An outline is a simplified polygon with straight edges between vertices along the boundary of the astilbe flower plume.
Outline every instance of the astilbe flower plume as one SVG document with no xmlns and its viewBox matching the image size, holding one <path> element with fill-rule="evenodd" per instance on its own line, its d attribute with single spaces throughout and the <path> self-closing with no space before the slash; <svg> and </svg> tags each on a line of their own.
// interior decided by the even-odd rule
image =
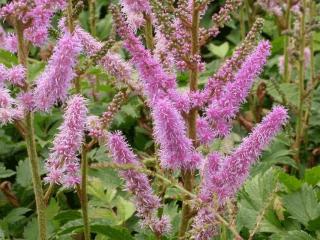
<svg viewBox="0 0 320 240">
<path fill-rule="evenodd" d="M 38 0 L 33 3 L 25 0 L 20 0 L 18 1 L 13 1 L 4 6 L 0 10 L 0 16 L 4 18 L 11 16 L 18 18 L 21 22 L 27 26 L 24 30 L 24 37 L 35 45 L 40 46 L 46 42 L 48 38 L 48 31 L 50 27 L 51 19 L 56 11 L 63 9 L 66 5 L 66 0 L 52 1 L 47 0 L 43 1 Z"/>
<path fill-rule="evenodd" d="M 48 111 L 56 102 L 65 100 L 67 96 L 67 92 L 71 84 L 72 79 L 75 76 L 74 67 L 77 61 L 77 57 L 81 50 L 81 44 L 78 38 L 74 35 L 69 32 L 65 32 L 63 36 L 59 40 L 57 44 L 54 49 L 54 52 L 49 61 L 43 73 L 39 77 L 36 81 L 37 86 L 34 90 L 34 96 L 36 104 L 36 109 L 43 111 Z"/>
<path fill-rule="evenodd" d="M 256 77 L 259 75 L 263 68 L 270 53 L 270 43 L 267 41 L 261 41 L 257 47 L 247 58 L 243 63 L 241 67 L 237 73 L 234 77 L 233 81 L 227 82 L 220 93 L 218 98 L 213 100 L 206 110 L 206 119 L 214 128 L 215 134 L 212 134 L 212 137 L 220 136 L 224 136 L 228 134 L 230 130 L 231 124 L 230 122 L 232 118 L 234 118 L 236 114 L 239 110 L 240 106 L 245 100 L 251 88 Z M 205 142 L 208 142 L 208 139 L 201 139 Z"/>
<path fill-rule="evenodd" d="M 151 104 L 159 98 L 162 98 L 167 90 L 174 89 L 176 88 L 176 81 L 174 76 L 165 72 L 161 65 L 143 45 L 140 40 L 136 37 L 134 33 L 127 24 L 123 16 L 119 13 L 117 9 L 113 8 L 114 17 L 117 25 L 117 30 L 119 34 L 123 39 L 125 48 L 131 53 L 132 57 L 132 61 L 135 65 L 139 73 L 140 78 L 143 82 L 144 90 L 149 99 Z"/>
<path fill-rule="evenodd" d="M 83 141 L 87 115 L 86 101 L 81 95 L 76 95 L 68 100 L 66 109 L 64 115 L 64 119 L 63 124 L 59 128 L 59 133 L 55 136 L 49 157 L 46 162 L 46 168 L 48 172 L 46 180 L 51 183 L 61 184 L 67 187 L 75 187 L 76 184 L 80 183 L 79 172 L 79 160 L 77 155 Z"/>
<path fill-rule="evenodd" d="M 154 129 L 155 137 L 156 141 L 160 144 L 160 154 L 161 164 L 164 168 L 175 169 L 194 169 L 199 166 L 201 160 L 201 156 L 195 151 L 193 147 L 192 142 L 186 135 L 186 129 L 185 124 L 182 117 L 175 107 L 173 107 L 171 102 L 166 99 L 161 99 L 154 105 L 153 109 Z"/>
<path fill-rule="evenodd" d="M 160 199 L 154 195 L 148 179 L 146 175 L 134 169 L 130 169 L 128 170 L 124 170 L 120 172 L 121 177 L 126 181 L 126 189 L 134 195 L 134 200 L 139 217 L 142 218 L 142 225 L 148 226 L 158 235 L 163 235 L 170 230 L 170 223 L 167 217 L 163 216 L 160 220 L 157 216 L 157 211 L 160 206 Z M 141 167 L 141 163 L 137 159 L 136 155 L 131 150 L 122 134 L 120 132 L 116 132 L 108 135 L 108 146 L 114 162 L 121 165 L 130 164 L 137 168 Z"/>
<path fill-rule="evenodd" d="M 21 87 L 25 85 L 26 73 L 26 72 L 25 68 L 21 65 L 17 65 L 11 68 L 8 68 L 6 67 L 2 64 L 0 64 L 0 85 L 3 85 L 5 81 L 9 81 L 12 84 Z"/>
<path fill-rule="evenodd" d="M 209 208 L 212 208 L 209 201 L 212 201 L 215 195 L 221 204 L 223 204 L 227 197 L 231 197 L 237 192 L 248 176 L 251 165 L 255 162 L 262 152 L 280 130 L 282 126 L 286 123 L 288 117 L 287 110 L 280 106 L 275 106 L 272 110 L 262 121 L 262 122 L 255 127 L 250 135 L 244 139 L 242 143 L 237 147 L 231 155 L 224 158 L 217 154 L 210 155 L 204 168 L 203 167 L 201 191 L 199 195 L 203 202 L 209 204 Z M 200 209 L 195 219 L 193 227 L 196 233 L 195 239 L 202 240 L 209 240 L 213 236 L 215 227 L 211 225 L 214 221 L 214 213 L 210 210 Z M 201 228 L 205 225 L 209 226 L 206 228 Z M 207 219 L 206 224 L 202 219 Z"/>
</svg>

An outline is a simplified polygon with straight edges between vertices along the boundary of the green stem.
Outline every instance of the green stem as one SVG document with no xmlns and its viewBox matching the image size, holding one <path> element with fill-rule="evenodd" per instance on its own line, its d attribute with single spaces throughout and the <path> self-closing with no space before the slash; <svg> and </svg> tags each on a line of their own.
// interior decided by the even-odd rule
<svg viewBox="0 0 320 240">
<path fill-rule="evenodd" d="M 90 240 L 90 227 L 88 213 L 88 205 L 87 186 L 87 181 L 88 167 L 87 150 L 84 146 L 82 150 L 81 161 L 81 189 L 80 198 L 82 211 L 82 215 L 84 227 L 84 236 L 85 240 Z"/>
<path fill-rule="evenodd" d="M 92 36 L 96 36 L 96 1 L 94 0 L 88 0 L 89 4 L 89 15 L 90 27 L 90 31 L 92 35 Z"/>
<path fill-rule="evenodd" d="M 67 14 L 68 16 L 68 27 L 70 32 L 72 33 L 74 30 L 73 14 L 73 7 L 72 0 L 68 0 Z"/>
<path fill-rule="evenodd" d="M 43 193 L 41 180 L 39 163 L 37 155 L 36 144 L 35 140 L 34 125 L 33 114 L 34 113 L 30 112 L 26 114 L 25 122 L 26 120 L 26 129 L 25 138 L 30 166 L 34 191 L 36 204 L 38 223 L 38 231 L 40 240 L 46 240 L 46 227 L 45 206 L 43 197 Z M 16 20 L 15 25 L 18 41 L 18 53 L 19 63 L 23 65 L 27 70 L 28 66 L 27 60 L 28 58 L 28 52 L 23 36 L 23 27 L 21 22 L 17 21 Z M 29 90 L 28 84 L 25 87 L 25 91 Z"/>
<path fill-rule="evenodd" d="M 29 158 L 30 162 L 32 177 L 33 184 L 36 203 L 36 205 L 38 217 L 39 239 L 44 240 L 46 239 L 46 227 L 45 206 L 43 197 L 43 193 L 40 174 L 39 169 L 40 169 L 39 164 L 38 157 L 37 159 L 36 145 L 34 135 L 34 128 L 33 113 L 28 113 L 26 117 L 26 122 L 28 131 L 26 137 L 26 141 L 28 153 Z"/>
<path fill-rule="evenodd" d="M 152 20 L 150 15 L 146 15 L 146 14 L 144 15 L 145 23 L 144 32 L 146 44 L 147 48 L 151 50 L 151 52 L 154 48 L 154 44 L 153 31 Z"/>
<path fill-rule="evenodd" d="M 193 0 L 192 26 L 191 27 L 191 41 L 192 45 L 191 52 L 191 56 L 195 56 L 195 55 L 199 54 L 200 49 L 199 36 L 200 14 L 199 10 L 196 5 L 196 0 Z M 185 239 L 185 234 L 188 229 L 189 221 L 192 216 L 192 210 L 189 204 L 187 204 L 184 200 L 182 208 L 181 219 L 179 231 L 179 235 L 180 239 Z M 196 141 L 197 137 L 196 128 L 196 121 L 198 113 L 198 110 L 195 108 L 190 111 L 188 118 L 188 133 L 189 137 L 193 142 L 193 143 L 196 148 Z M 182 178 L 184 187 L 187 191 L 192 192 L 193 188 L 194 173 L 189 170 L 185 170 L 187 171 L 182 171 Z M 198 66 L 196 62 L 190 72 L 189 80 L 190 79 L 189 85 L 190 91 L 196 91 L 198 88 Z M 189 197 L 186 197 L 186 200 L 189 200 Z"/>
<path fill-rule="evenodd" d="M 290 77 L 289 58 L 289 41 L 290 39 L 288 35 L 285 35 L 284 38 L 284 81 L 285 83 L 289 83 L 290 81 Z M 290 18 L 291 12 L 290 7 L 288 7 L 286 12 L 285 21 L 286 31 L 289 31 L 291 28 Z M 287 0 L 287 6 L 291 6 L 291 0 Z"/>
<path fill-rule="evenodd" d="M 245 18 L 244 20 L 245 12 L 245 6 L 241 6 L 240 11 L 240 26 L 241 40 L 245 39 L 246 30 L 245 27 Z"/>
<path fill-rule="evenodd" d="M 304 85 L 305 77 L 305 60 L 304 56 L 305 42 L 305 26 L 306 4 L 306 0 L 303 0 L 303 10 L 300 19 L 300 47 L 299 66 L 298 70 L 299 70 L 298 76 L 299 76 L 298 82 L 299 94 L 299 106 L 297 119 L 296 130 L 296 136 L 294 146 L 295 150 L 295 154 L 294 158 L 297 163 L 300 164 L 300 150 L 301 142 L 303 135 L 303 129 L 304 105 L 304 101 L 305 83 Z"/>
</svg>

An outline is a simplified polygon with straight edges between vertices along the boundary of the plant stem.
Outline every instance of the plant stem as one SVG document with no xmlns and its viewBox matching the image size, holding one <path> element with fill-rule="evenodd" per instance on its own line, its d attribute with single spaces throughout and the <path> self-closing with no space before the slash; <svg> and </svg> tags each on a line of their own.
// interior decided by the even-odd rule
<svg viewBox="0 0 320 240">
<path fill-rule="evenodd" d="M 72 0 L 68 0 L 67 14 L 68 16 L 68 27 L 70 32 L 72 33 L 74 30 L 73 14 L 73 7 Z"/>
<path fill-rule="evenodd" d="M 193 0 L 192 24 L 191 31 L 191 41 L 192 45 L 191 50 L 191 55 L 192 57 L 198 54 L 200 50 L 199 35 L 200 15 L 199 10 L 196 6 L 196 0 Z M 179 232 L 180 239 L 185 239 L 185 234 L 188 229 L 188 225 L 189 221 L 192 216 L 192 212 L 190 206 L 184 202 L 183 202 Z M 190 111 L 188 118 L 188 133 L 189 137 L 193 142 L 193 143 L 196 148 L 196 140 L 197 136 L 196 129 L 196 121 L 198 113 L 198 110 L 195 108 Z M 184 187 L 187 191 L 192 192 L 194 175 L 192 171 L 188 170 L 182 170 L 182 178 Z M 189 85 L 190 91 L 196 91 L 198 88 L 198 65 L 196 62 L 190 72 L 190 80 Z M 185 199 L 188 200 L 188 197 Z"/>
<path fill-rule="evenodd" d="M 35 197 L 37 213 L 38 222 L 39 240 L 46 240 L 46 227 L 45 206 L 43 197 L 43 193 L 40 173 L 40 169 L 37 154 L 35 138 L 34 127 L 33 112 L 28 112 L 25 119 L 26 123 L 26 129 L 25 138 L 30 166 Z M 28 66 L 27 58 L 28 60 L 28 51 L 24 40 L 23 33 L 23 25 L 19 20 L 15 20 L 15 25 L 18 41 L 18 53 L 19 63 L 23 65 L 27 70 Z M 29 87 L 26 85 L 24 90 L 27 91 Z"/>
<path fill-rule="evenodd" d="M 90 240 L 90 227 L 88 213 L 88 206 L 87 187 L 87 181 L 88 167 L 87 150 L 84 146 L 82 149 L 81 162 L 81 191 L 80 198 L 82 211 L 82 215 L 84 227 L 84 236 L 85 240 Z"/>
<path fill-rule="evenodd" d="M 305 83 L 304 85 L 305 77 L 305 59 L 304 55 L 305 45 L 305 26 L 306 4 L 306 0 L 303 0 L 303 8 L 302 13 L 300 19 L 300 47 L 299 66 L 298 71 L 299 69 L 298 77 L 299 77 L 298 81 L 299 95 L 299 106 L 297 119 L 296 130 L 296 136 L 294 146 L 295 153 L 294 158 L 297 163 L 300 164 L 300 153 L 301 141 L 303 136 L 302 131 L 303 133 L 303 125 L 304 101 Z"/>
<path fill-rule="evenodd" d="M 92 35 L 92 36 L 96 36 L 96 1 L 94 0 L 88 0 L 89 6 L 89 15 L 90 27 L 90 31 Z"/>
<path fill-rule="evenodd" d="M 150 15 L 144 14 L 145 23 L 144 32 L 146 44 L 147 48 L 151 50 L 151 52 L 154 48 L 154 46 L 153 31 L 152 20 Z"/>
<path fill-rule="evenodd" d="M 289 59 L 289 40 L 290 40 L 288 35 L 285 35 L 284 38 L 284 81 L 285 83 L 289 83 L 290 82 L 290 78 Z M 291 10 L 291 0 L 287 0 L 287 6 L 289 6 L 287 9 L 285 17 L 285 23 L 286 29 L 284 30 L 288 31 L 291 29 L 290 16 Z"/>
</svg>

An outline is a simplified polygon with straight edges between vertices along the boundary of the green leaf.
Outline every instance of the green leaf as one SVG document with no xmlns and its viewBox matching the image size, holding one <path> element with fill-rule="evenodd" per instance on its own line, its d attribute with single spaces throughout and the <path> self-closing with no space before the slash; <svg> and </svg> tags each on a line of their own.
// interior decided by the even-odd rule
<svg viewBox="0 0 320 240">
<path fill-rule="evenodd" d="M 117 214 L 118 217 L 120 221 L 119 225 L 123 223 L 132 216 L 135 211 L 135 207 L 133 203 L 128 201 L 123 198 L 119 196 L 116 200 Z"/>
<path fill-rule="evenodd" d="M 209 51 L 220 58 L 224 58 L 227 54 L 229 50 L 229 44 L 230 43 L 226 42 L 224 43 L 219 46 L 212 43 L 208 44 L 208 46 L 207 46 Z"/>
<path fill-rule="evenodd" d="M 246 183 L 243 189 L 239 194 L 240 199 L 239 204 L 239 210 L 237 218 L 238 226 L 240 228 L 245 227 L 249 229 L 253 229 L 255 227 L 257 218 L 258 216 L 265 207 L 267 202 L 270 198 L 270 194 L 273 193 L 276 186 L 277 180 L 277 173 L 274 169 L 270 169 L 263 174 L 261 173 L 257 175 L 248 181 Z M 277 218 L 275 212 L 271 210 L 272 203 L 270 206 L 263 218 L 259 232 L 280 232 L 283 230 L 281 226 L 280 222 Z"/>
<path fill-rule="evenodd" d="M 297 99 L 298 93 L 298 88 L 296 84 L 292 83 L 277 83 L 282 94 L 284 94 L 286 99 L 288 102 L 289 103 L 294 106 L 298 106 L 298 97 Z M 282 102 L 282 97 L 274 85 L 275 84 L 270 81 L 266 81 L 268 94 L 270 94 L 276 101 L 281 102 Z"/>
<path fill-rule="evenodd" d="M 24 160 L 19 161 L 18 165 L 16 169 L 17 174 L 16 181 L 17 183 L 23 187 L 27 187 L 31 186 L 32 182 L 32 178 L 30 169 L 28 159 Z"/>
<path fill-rule="evenodd" d="M 13 54 L 7 51 L 0 49 L 0 63 L 1 63 L 7 66 L 8 67 L 13 67 L 11 66 L 16 65 L 18 64 L 18 60 L 16 56 Z"/>
<path fill-rule="evenodd" d="M 111 239 L 122 240 L 133 240 L 133 238 L 128 230 L 124 228 L 120 227 L 113 227 L 106 225 L 92 225 L 91 227 L 91 231 L 95 233 L 103 234 Z"/>
<path fill-rule="evenodd" d="M 76 219 L 81 219 L 81 215 L 80 211 L 76 210 L 67 210 L 59 213 L 54 217 L 54 220 L 58 221 L 62 224 L 64 224 L 69 221 L 78 220 Z"/>
<path fill-rule="evenodd" d="M 310 169 L 307 169 L 305 172 L 304 180 L 308 183 L 313 186 L 317 185 L 320 181 L 320 166 L 315 167 Z"/>
<path fill-rule="evenodd" d="M 3 178 L 7 178 L 16 174 L 15 173 L 13 170 L 7 169 L 4 167 L 2 163 L 0 163 L 0 179 Z"/>
<path fill-rule="evenodd" d="M 26 208 L 16 208 L 12 210 L 6 215 L 7 216 L 3 219 L 7 222 L 11 224 L 12 224 L 21 220 L 26 217 L 23 215 L 30 211 L 30 209 Z"/>
<path fill-rule="evenodd" d="M 291 215 L 291 217 L 295 219 L 304 225 L 307 226 L 309 221 L 315 219 L 320 216 L 320 204 L 318 203 L 316 194 L 312 187 L 306 184 L 304 184 L 299 192 L 296 192 L 283 196 L 283 200 L 284 206 Z"/>
<path fill-rule="evenodd" d="M 301 187 L 302 186 L 302 182 L 298 179 L 295 177 L 282 172 L 279 175 L 279 179 L 281 183 L 282 183 L 291 191 L 298 191 Z"/>
<path fill-rule="evenodd" d="M 32 218 L 32 219 L 24 228 L 24 230 L 23 235 L 25 240 L 33 240 L 38 239 L 38 227 L 37 218 Z"/>
<path fill-rule="evenodd" d="M 295 230 L 297 231 L 290 231 L 287 233 L 286 234 L 282 239 L 285 240 L 317 240 L 311 236 L 307 233 L 303 231 L 299 231 Z"/>
<path fill-rule="evenodd" d="M 320 215 L 319 217 L 315 219 L 308 222 L 308 229 L 314 231 L 319 230 L 320 228 Z"/>
</svg>

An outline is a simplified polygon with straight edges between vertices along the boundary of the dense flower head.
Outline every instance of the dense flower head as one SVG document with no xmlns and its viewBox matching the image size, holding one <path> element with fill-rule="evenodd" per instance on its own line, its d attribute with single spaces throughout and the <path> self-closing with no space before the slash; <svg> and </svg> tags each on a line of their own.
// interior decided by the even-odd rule
<svg viewBox="0 0 320 240">
<path fill-rule="evenodd" d="M 63 185 L 67 187 L 73 187 L 80 182 L 79 173 L 79 159 L 77 158 L 77 154 L 80 149 L 83 140 L 87 114 L 86 100 L 80 95 L 76 95 L 68 100 L 66 109 L 64 115 L 64 120 L 62 124 L 59 128 L 59 133 L 55 137 L 49 158 L 46 163 L 46 167 L 48 171 L 48 174 L 46 178 L 47 181 Z"/>
<path fill-rule="evenodd" d="M 241 67 L 237 73 L 234 77 L 233 81 L 227 83 L 219 94 L 218 98 L 213 100 L 206 111 L 207 120 L 213 125 L 218 136 L 219 135 L 224 136 L 229 133 L 232 118 L 234 118 L 236 114 L 239 110 L 240 106 L 245 100 L 251 88 L 256 77 L 259 75 L 263 68 L 270 53 L 270 43 L 267 41 L 261 41 L 257 47 L 254 52 L 251 53 L 243 63 Z"/>
<path fill-rule="evenodd" d="M 78 25 L 75 29 L 74 33 L 79 39 L 80 40 L 83 47 L 84 52 L 88 55 L 91 56 L 98 53 L 102 48 L 103 46 L 102 42 L 101 42 L 97 40 L 89 33 L 79 26 Z"/>
<path fill-rule="evenodd" d="M 36 104 L 36 109 L 44 111 L 48 111 L 56 102 L 65 100 L 67 96 L 67 92 L 71 84 L 72 79 L 75 75 L 74 71 L 74 67 L 77 61 L 77 57 L 81 50 L 81 44 L 79 40 L 76 36 L 72 35 L 68 32 L 65 32 L 63 36 L 59 40 L 57 44 L 54 49 L 54 52 L 49 61 L 44 71 L 38 78 L 36 81 L 37 86 L 34 91 L 34 96 Z"/>
<path fill-rule="evenodd" d="M 3 86 L 0 86 L 0 125 L 4 125 L 13 121 L 14 120 L 18 120 L 22 118 L 23 116 L 23 112 L 21 108 L 18 105 L 15 99 L 13 99 L 10 95 L 10 91 Z"/>
<path fill-rule="evenodd" d="M 151 9 L 150 6 L 150 4 L 148 0 L 121 0 L 121 4 L 127 8 L 129 10 L 136 13 L 149 13 Z"/>
<path fill-rule="evenodd" d="M 153 106 L 154 132 L 156 141 L 160 144 L 160 156 L 161 164 L 164 168 L 177 169 L 194 169 L 199 165 L 201 158 L 199 154 L 195 152 L 191 140 L 187 137 L 185 124 L 181 115 L 168 99 L 161 99 Z"/>
<path fill-rule="evenodd" d="M 250 135 L 237 147 L 231 155 L 223 158 L 219 153 L 213 153 L 209 155 L 202 169 L 202 181 L 199 196 L 201 200 L 209 205 L 200 209 L 195 218 L 193 226 L 193 232 L 195 232 L 195 239 L 202 240 L 210 240 L 216 233 L 215 224 L 214 226 L 215 218 L 214 214 L 212 211 L 213 206 L 212 202 L 215 197 L 222 204 L 226 198 L 231 197 L 235 194 L 242 185 L 248 176 L 251 165 L 256 161 L 259 156 L 286 122 L 288 117 L 286 109 L 280 106 L 276 106 L 272 110 L 254 129 Z"/>
<path fill-rule="evenodd" d="M 126 189 L 134 195 L 134 199 L 138 214 L 142 219 L 142 225 L 149 226 L 152 230 L 157 232 L 162 235 L 166 233 L 170 228 L 170 223 L 165 217 L 161 219 L 157 218 L 156 214 L 157 210 L 160 206 L 160 199 L 154 195 L 148 179 L 146 175 L 138 171 L 133 169 L 128 169 L 120 172 L 121 176 L 125 179 L 126 183 Z M 131 164 L 136 167 L 140 167 L 141 165 L 136 156 L 130 148 L 122 134 L 119 132 L 109 134 L 108 139 L 108 146 L 112 155 L 113 161 L 118 164 Z"/>
<path fill-rule="evenodd" d="M 131 65 L 124 61 L 119 54 L 110 52 L 108 52 L 99 62 L 100 65 L 109 73 L 113 76 L 119 81 L 123 82 L 127 83 L 126 82 L 130 81 L 133 71 Z"/>
<path fill-rule="evenodd" d="M 194 219 L 193 225 L 192 226 L 192 230 L 193 236 L 195 240 L 210 240 L 216 235 L 219 233 L 217 225 L 218 225 L 218 223 L 215 219 L 215 215 L 214 214 L 213 209 L 205 208 L 201 208 L 198 212 Z"/>
<path fill-rule="evenodd" d="M 176 88 L 176 81 L 174 76 L 165 72 L 161 65 L 143 45 L 139 38 L 135 36 L 135 35 L 131 28 L 127 24 L 122 15 L 116 10 L 114 10 L 115 21 L 117 25 L 117 29 L 119 34 L 124 40 L 124 45 L 127 50 L 131 53 L 132 57 L 132 61 L 136 67 L 138 71 L 140 78 L 143 82 L 144 90 L 149 99 L 151 103 L 164 96 L 166 91 L 172 89 Z"/>
<path fill-rule="evenodd" d="M 225 159 L 221 165 L 219 173 L 220 184 L 218 184 L 217 193 L 220 199 L 232 196 L 240 187 L 248 176 L 250 167 L 257 159 L 273 138 L 280 130 L 282 126 L 286 123 L 288 116 L 287 110 L 280 106 L 275 106 L 272 110 L 262 121 L 262 122 L 255 127 L 250 135 L 246 137 L 233 153 Z"/>
<path fill-rule="evenodd" d="M 25 67 L 24 67 L 21 65 L 17 65 L 11 68 L 8 68 L 6 67 L 2 64 L 0 64 L 0 85 L 3 85 L 5 81 L 9 81 L 11 84 L 22 87 L 23 86 L 25 85 L 26 73 Z"/>
<path fill-rule="evenodd" d="M 48 38 L 48 31 L 51 25 L 51 19 L 55 12 L 55 11 L 63 9 L 66 5 L 66 0 L 50 1 L 47 0 L 43 1 L 38 0 L 32 3 L 26 0 L 20 0 L 18 1 L 13 1 L 4 6 L 0 10 L 0 17 L 7 18 L 5 17 L 12 16 L 17 17 L 20 21 L 27 25 L 24 31 L 24 37 L 35 45 L 40 46 L 46 42 Z"/>
</svg>

